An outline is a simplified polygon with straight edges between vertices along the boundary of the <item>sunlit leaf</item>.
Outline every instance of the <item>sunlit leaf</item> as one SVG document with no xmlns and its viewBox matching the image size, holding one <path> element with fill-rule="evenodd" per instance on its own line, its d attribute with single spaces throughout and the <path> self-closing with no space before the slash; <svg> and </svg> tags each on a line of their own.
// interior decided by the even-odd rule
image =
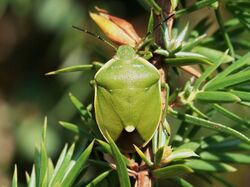
<svg viewBox="0 0 250 187">
<path fill-rule="evenodd" d="M 59 124 L 68 130 L 76 134 L 81 135 L 85 137 L 86 137 L 91 140 L 94 139 L 93 135 L 88 132 L 84 127 L 85 126 L 80 126 L 79 128 L 79 126 L 72 123 L 61 121 L 59 121 Z"/>
<path fill-rule="evenodd" d="M 79 134 L 80 130 L 80 129 L 77 125 L 67 122 L 59 121 L 59 124 L 63 126 L 65 128 L 74 133 Z"/>
<path fill-rule="evenodd" d="M 231 13 L 232 13 L 234 17 L 238 18 L 242 24 L 243 25 L 249 30 L 250 30 L 250 26 L 249 11 L 248 6 L 249 8 L 250 4 L 248 1 L 244 1 L 245 0 L 241 1 L 229 1 L 226 3 L 227 9 L 229 9 Z"/>
<path fill-rule="evenodd" d="M 182 44 L 184 40 L 188 30 L 189 24 L 186 24 L 186 25 L 181 31 L 178 35 L 176 39 L 175 40 L 175 44 L 176 48 L 177 48 L 182 45 Z"/>
<path fill-rule="evenodd" d="M 86 187 L 91 187 L 98 186 L 101 181 L 110 174 L 113 170 L 108 170 L 104 172 L 99 175 L 86 185 Z"/>
<path fill-rule="evenodd" d="M 205 160 L 216 161 L 227 162 L 231 163 L 244 164 L 250 164 L 250 156 L 245 154 L 238 153 L 234 153 L 216 152 L 201 152 L 200 155 L 201 159 Z"/>
<path fill-rule="evenodd" d="M 202 64 L 211 65 L 211 62 L 206 58 L 197 57 L 185 56 L 187 57 L 182 57 L 170 58 L 166 58 L 164 59 L 164 63 L 168 64 L 166 65 L 177 66 L 184 66 L 198 64 Z"/>
<path fill-rule="evenodd" d="M 15 164 L 14 173 L 12 179 L 12 187 L 18 187 L 18 183 L 17 172 L 17 167 Z"/>
<path fill-rule="evenodd" d="M 176 164 L 178 165 L 174 165 L 168 166 L 158 169 L 153 170 L 152 173 L 154 177 L 163 179 L 164 178 L 170 178 L 182 175 L 187 173 L 191 173 L 194 171 L 191 168 L 186 165 L 180 164 Z"/>
<path fill-rule="evenodd" d="M 180 0 L 171 0 L 171 4 L 172 10 L 175 10 L 178 5 L 179 1 Z"/>
<path fill-rule="evenodd" d="M 192 48 L 192 52 L 200 54 L 206 57 L 212 61 L 213 62 L 217 62 L 219 58 L 221 58 L 224 54 L 224 52 L 217 50 L 205 47 L 198 46 L 193 49 Z M 233 59 L 230 55 L 226 54 L 222 62 L 223 63 L 227 63 L 233 61 Z"/>
<path fill-rule="evenodd" d="M 153 33 L 154 21 L 154 14 L 152 10 L 151 10 L 149 19 L 147 27 L 147 35 L 149 33 Z"/>
<path fill-rule="evenodd" d="M 214 122 L 197 117 L 187 114 L 183 114 L 173 110 L 170 113 L 170 114 L 178 119 L 186 122 L 192 124 L 210 129 L 220 132 L 225 133 L 232 136 L 237 137 L 245 142 L 250 144 L 250 139 L 246 136 L 238 131 L 235 130 L 229 127 L 223 125 L 219 123 Z"/>
<path fill-rule="evenodd" d="M 32 171 L 30 176 L 30 180 L 28 184 L 28 187 L 36 187 L 36 176 L 35 172 L 36 170 L 34 165 L 33 164 Z"/>
<path fill-rule="evenodd" d="M 170 180 L 172 181 L 178 185 L 180 187 L 193 187 L 193 185 L 189 183 L 189 182 L 182 178 L 178 177 L 175 177 Z"/>
<path fill-rule="evenodd" d="M 197 99 L 204 102 L 211 103 L 226 103 L 239 102 L 240 100 L 240 98 L 231 93 L 227 92 L 219 91 L 203 91 L 205 92 L 200 92 L 196 93 L 196 99 Z"/>
<path fill-rule="evenodd" d="M 199 157 L 199 155 L 198 155 L 193 151 L 189 149 L 178 148 L 178 149 L 173 151 L 169 156 L 167 159 L 168 161 L 169 162 L 180 159 L 183 159 L 191 157 Z"/>
<path fill-rule="evenodd" d="M 232 86 L 246 82 L 250 80 L 250 70 L 245 70 L 247 71 L 242 71 L 242 72 L 227 76 L 228 77 L 221 77 L 217 79 L 216 77 L 216 81 L 208 82 L 204 87 L 205 90 L 215 90 L 222 89 L 227 87 Z"/>
<path fill-rule="evenodd" d="M 73 66 L 65 68 L 50 72 L 46 73 L 46 75 L 54 75 L 63 73 L 74 72 L 89 70 L 93 69 L 94 67 L 94 65 L 90 64 L 86 65 L 81 65 Z"/>
<path fill-rule="evenodd" d="M 185 14 L 190 13 L 197 10 L 210 5 L 214 3 L 215 2 L 217 1 L 215 0 L 202 0 L 200 1 L 199 1 L 195 3 L 189 7 L 181 9 L 176 12 L 176 17 L 179 17 L 184 15 Z"/>
<path fill-rule="evenodd" d="M 86 119 L 89 118 L 93 117 L 92 116 L 91 114 L 87 109 L 81 102 L 78 98 L 71 93 L 69 93 L 69 96 L 71 101 L 78 111 L 82 116 L 83 117 Z"/>
<path fill-rule="evenodd" d="M 230 183 L 227 179 L 223 179 L 221 176 L 217 176 L 211 173 L 210 176 L 214 179 L 219 182 L 226 187 L 234 187 L 234 185 Z"/>
<path fill-rule="evenodd" d="M 161 10 L 161 7 L 154 1 L 156 0 L 145 0 L 143 1 L 147 1 L 149 5 L 149 6 L 153 8 L 156 14 L 160 14 Z"/>
<path fill-rule="evenodd" d="M 154 157 L 155 161 L 154 159 L 155 163 L 154 161 L 155 165 L 159 165 L 163 158 L 164 160 L 163 156 L 164 158 L 164 156 L 163 152 L 164 154 L 164 146 L 163 146 L 159 148 L 158 149 L 155 154 L 155 159 Z"/>
<path fill-rule="evenodd" d="M 30 182 L 30 177 L 28 172 L 26 170 L 25 175 L 27 183 L 28 185 Z"/>
<path fill-rule="evenodd" d="M 250 92 L 238 91 L 234 90 L 230 90 L 230 92 L 237 96 L 243 101 L 249 101 L 250 103 Z"/>
<path fill-rule="evenodd" d="M 221 106 L 217 104 L 216 104 L 212 106 L 214 107 L 213 108 L 217 111 L 230 119 L 235 121 L 236 122 L 240 125 L 245 125 L 249 127 L 250 127 L 250 123 L 245 119 L 244 119 L 241 117 Z"/>
<path fill-rule="evenodd" d="M 225 59 L 227 55 L 227 52 L 224 53 L 224 54 L 220 56 L 221 57 L 216 60 L 217 61 L 213 61 L 214 63 L 214 65 L 212 66 L 207 67 L 205 71 L 206 72 L 203 72 L 201 76 L 197 79 L 194 85 L 194 88 L 195 90 L 199 88 L 204 81 L 216 70 Z"/>
<path fill-rule="evenodd" d="M 195 47 L 200 44 L 203 39 L 208 35 L 204 34 L 200 36 L 199 36 L 192 40 L 187 41 L 189 42 L 183 43 L 183 45 L 181 51 L 188 51 L 192 50 L 192 52 L 194 52 L 196 51 L 191 49 L 195 48 L 195 49 L 199 47 Z M 199 54 L 204 55 L 203 53 L 197 52 Z M 207 56 L 206 53 L 205 56 Z"/>
<path fill-rule="evenodd" d="M 170 54 L 167 50 L 161 49 L 157 49 L 153 52 L 156 54 L 163 55 L 161 56 L 169 57 L 169 53 Z"/>
<path fill-rule="evenodd" d="M 65 176 L 66 170 L 68 167 L 70 163 L 75 147 L 75 146 L 73 143 L 72 145 L 67 152 L 67 144 L 64 148 L 60 155 L 58 160 L 53 174 L 50 183 L 48 184 L 52 187 L 56 184 L 61 182 L 62 181 L 64 176 Z"/>
<path fill-rule="evenodd" d="M 48 186 L 49 182 L 50 181 L 51 181 L 52 176 L 54 172 L 54 168 L 55 169 L 51 158 L 49 158 L 48 161 L 47 178 L 46 187 Z"/>
<path fill-rule="evenodd" d="M 110 145 L 104 141 L 98 139 L 96 140 L 100 145 L 101 147 L 103 152 L 107 153 L 112 154 L 112 151 Z M 126 162 L 127 167 L 130 163 L 130 160 L 126 157 L 123 155 L 121 156 L 123 157 L 125 164 Z"/>
<path fill-rule="evenodd" d="M 134 146 L 134 147 L 137 153 L 140 157 L 148 166 L 152 166 L 153 164 L 151 160 L 147 159 L 146 155 L 135 145 Z"/>
<path fill-rule="evenodd" d="M 211 141 L 210 138 L 211 136 L 206 138 L 202 141 L 201 142 L 201 147 L 203 150 L 222 151 L 239 151 L 250 150 L 250 145 L 241 141 L 241 140 L 234 138 L 229 138 L 216 141 Z"/>
<path fill-rule="evenodd" d="M 201 160 L 196 159 L 192 159 L 185 162 L 185 166 L 186 165 L 194 170 L 204 171 L 211 172 L 235 172 L 236 170 L 237 169 L 233 167 L 227 164 L 226 164 L 219 162 L 212 162 Z"/>
<path fill-rule="evenodd" d="M 36 171 L 36 186 L 42 186 L 43 182 L 45 178 L 45 176 L 47 172 L 47 167 L 48 161 L 46 149 L 43 141 L 41 144 L 40 150 L 38 151 L 37 149 L 36 153 L 36 157 L 35 155 L 36 161 L 35 160 L 36 169 L 35 167 Z"/>
<path fill-rule="evenodd" d="M 62 186 L 72 186 L 74 183 L 79 174 L 84 168 L 88 158 L 89 157 L 93 147 L 94 141 L 92 141 L 89 145 L 80 155 L 75 162 L 75 163 L 68 173 L 66 177 L 64 178 L 62 182 Z"/>
<path fill-rule="evenodd" d="M 221 78 L 224 78 L 229 75 L 234 71 L 246 65 L 249 65 L 250 63 L 249 64 L 250 58 L 250 52 L 248 53 L 232 64 L 228 67 L 213 78 L 213 79 L 208 82 L 208 84 L 214 84 L 218 81 L 221 81 Z"/>
<path fill-rule="evenodd" d="M 130 181 L 127 170 L 126 163 L 125 163 L 122 155 L 119 149 L 114 142 L 108 133 L 107 132 L 107 137 L 110 144 L 111 150 L 112 150 L 112 154 L 115 160 L 117 173 L 119 178 L 120 184 L 121 187 L 129 187 L 131 186 Z"/>
<path fill-rule="evenodd" d="M 196 142 L 190 142 L 183 144 L 178 147 L 177 146 L 177 150 L 182 149 L 189 149 L 193 151 L 197 150 L 200 146 L 200 144 Z"/>
</svg>

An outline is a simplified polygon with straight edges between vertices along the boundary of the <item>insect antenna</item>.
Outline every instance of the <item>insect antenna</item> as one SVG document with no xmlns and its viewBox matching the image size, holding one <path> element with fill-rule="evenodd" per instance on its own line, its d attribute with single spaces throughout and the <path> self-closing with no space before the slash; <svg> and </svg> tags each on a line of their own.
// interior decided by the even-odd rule
<svg viewBox="0 0 250 187">
<path fill-rule="evenodd" d="M 174 16 L 175 16 L 175 13 L 174 13 L 170 15 L 155 26 L 154 26 L 153 30 L 148 32 L 144 38 L 146 38 L 156 30 L 159 26 L 164 25 L 162 24 L 168 21 L 168 20 Z"/>
<path fill-rule="evenodd" d="M 111 47 L 116 51 L 117 51 L 117 48 L 111 43 L 100 36 L 93 33 L 85 29 L 72 25 L 73 28 L 80 31 L 84 32 L 102 41 Z"/>
</svg>

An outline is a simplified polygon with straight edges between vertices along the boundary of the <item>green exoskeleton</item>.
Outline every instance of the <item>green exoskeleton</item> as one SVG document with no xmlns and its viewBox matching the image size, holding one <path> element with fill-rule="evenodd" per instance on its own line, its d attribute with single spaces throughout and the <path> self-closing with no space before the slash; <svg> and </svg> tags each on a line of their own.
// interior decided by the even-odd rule
<svg viewBox="0 0 250 187">
<path fill-rule="evenodd" d="M 133 144 L 139 147 L 144 147 L 152 138 L 163 116 L 160 74 L 156 67 L 143 58 L 136 54 L 134 48 L 139 49 L 142 45 L 145 39 L 158 27 L 173 16 L 173 13 L 161 23 L 150 29 L 150 31 L 143 40 L 139 37 L 134 29 L 132 24 L 120 18 L 110 15 L 107 11 L 97 8 L 98 14 L 90 13 L 91 17 L 103 31 L 108 38 L 120 45 L 116 52 L 116 55 L 99 69 L 94 78 L 95 95 L 94 102 L 95 114 L 97 123 L 100 130 L 105 139 L 108 140 L 108 134 L 116 142 L 121 150 L 128 152 L 134 150 Z M 116 49 L 112 44 L 100 37 L 84 29 L 73 26 L 74 28 L 96 37 Z"/>
<path fill-rule="evenodd" d="M 103 136 L 107 139 L 107 132 L 111 136 L 114 141 L 116 141 L 120 148 L 126 151 L 132 148 L 133 144 L 137 145 L 139 147 L 143 147 L 150 141 L 160 122 L 162 110 L 161 105 L 161 90 L 160 75 L 157 69 L 149 62 L 136 54 L 135 50 L 131 47 L 127 45 L 123 45 L 118 48 L 116 55 L 103 66 L 96 74 L 94 79 L 95 81 L 95 100 L 94 98 L 95 113 L 98 126 Z"/>
</svg>

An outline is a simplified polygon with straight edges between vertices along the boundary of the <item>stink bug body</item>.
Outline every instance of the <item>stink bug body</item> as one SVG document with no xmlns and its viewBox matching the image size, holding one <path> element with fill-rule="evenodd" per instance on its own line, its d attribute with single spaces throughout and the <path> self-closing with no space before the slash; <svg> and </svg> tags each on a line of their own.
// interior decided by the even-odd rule
<svg viewBox="0 0 250 187">
<path fill-rule="evenodd" d="M 160 75 L 157 69 L 149 62 L 136 54 L 133 48 L 127 45 L 121 45 L 118 49 L 114 58 L 107 62 L 95 75 L 95 97 L 94 101 L 96 118 L 98 126 L 103 135 L 107 140 L 107 132 L 111 136 L 113 140 L 117 142 L 121 149 L 125 151 L 131 150 L 133 145 L 134 144 L 140 147 L 145 146 L 151 139 L 160 121 L 162 112 L 161 105 L 161 98 Z"/>
<path fill-rule="evenodd" d="M 139 37 L 131 24 L 125 20 L 111 15 L 105 10 L 97 8 L 98 14 L 90 13 L 91 18 L 92 18 L 106 35 L 109 38 L 114 42 L 121 45 L 118 49 L 116 55 L 99 69 L 94 78 L 95 93 L 94 104 L 96 120 L 99 128 L 102 134 L 107 141 L 108 133 L 114 141 L 118 144 L 119 148 L 128 153 L 134 149 L 133 145 L 140 147 L 145 146 L 152 138 L 162 118 L 162 105 L 161 90 L 160 73 L 152 64 L 143 58 L 137 55 L 133 47 L 137 47 L 140 48 L 140 45 L 143 40 Z M 86 30 L 73 26 L 75 28 L 96 37 L 116 49 L 112 44 L 100 37 Z M 158 27 L 173 16 L 173 13 L 161 23 L 150 29 L 145 38 L 145 39 Z"/>
</svg>

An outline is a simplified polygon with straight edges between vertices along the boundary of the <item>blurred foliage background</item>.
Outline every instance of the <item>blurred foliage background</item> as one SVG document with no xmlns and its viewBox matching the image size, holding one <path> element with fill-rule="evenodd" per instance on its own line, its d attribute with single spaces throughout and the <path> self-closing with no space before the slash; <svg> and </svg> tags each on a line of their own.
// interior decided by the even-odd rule
<svg viewBox="0 0 250 187">
<path fill-rule="evenodd" d="M 12 176 L 14 163 L 17 163 L 21 181 L 25 181 L 24 170 L 30 171 L 33 164 L 34 146 L 40 142 L 41 132 L 44 116 L 48 116 L 48 126 L 47 138 L 50 143 L 47 147 L 50 156 L 56 158 L 58 154 L 65 142 L 70 142 L 74 137 L 58 125 L 58 120 L 69 121 L 75 121 L 80 120 L 68 97 L 70 91 L 79 98 L 83 103 L 88 104 L 93 100 L 92 96 L 93 90 L 90 86 L 89 82 L 94 72 L 92 74 L 88 72 L 84 73 L 65 74 L 47 78 L 44 74 L 50 71 L 71 65 L 86 64 L 94 60 L 104 62 L 112 57 L 114 51 L 98 40 L 78 31 L 74 30 L 71 26 L 74 25 L 83 27 L 94 33 L 101 33 L 88 16 L 89 11 L 94 10 L 95 5 L 107 9 L 114 15 L 127 19 L 133 23 L 137 31 L 141 36 L 145 35 L 148 13 L 137 1 L 129 0 L 125 1 L 119 0 L 39 0 L 0 0 L 0 186 L 10 186 L 10 181 Z M 206 29 L 206 34 L 211 35 L 218 27 L 213 14 L 207 7 L 201 11 L 192 13 L 180 19 L 178 27 L 183 27 L 187 21 L 194 25 L 207 16 L 210 24 Z M 250 175 L 248 166 L 241 166 L 236 174 L 227 174 L 236 186 L 247 186 Z M 225 19 L 232 17 L 229 12 L 223 11 L 223 18 Z M 249 38 L 249 31 L 248 34 L 244 33 L 242 37 Z M 206 184 L 196 184 L 193 178 L 195 186 L 201 186 Z M 193 1 L 186 1 L 191 4 Z"/>
</svg>

